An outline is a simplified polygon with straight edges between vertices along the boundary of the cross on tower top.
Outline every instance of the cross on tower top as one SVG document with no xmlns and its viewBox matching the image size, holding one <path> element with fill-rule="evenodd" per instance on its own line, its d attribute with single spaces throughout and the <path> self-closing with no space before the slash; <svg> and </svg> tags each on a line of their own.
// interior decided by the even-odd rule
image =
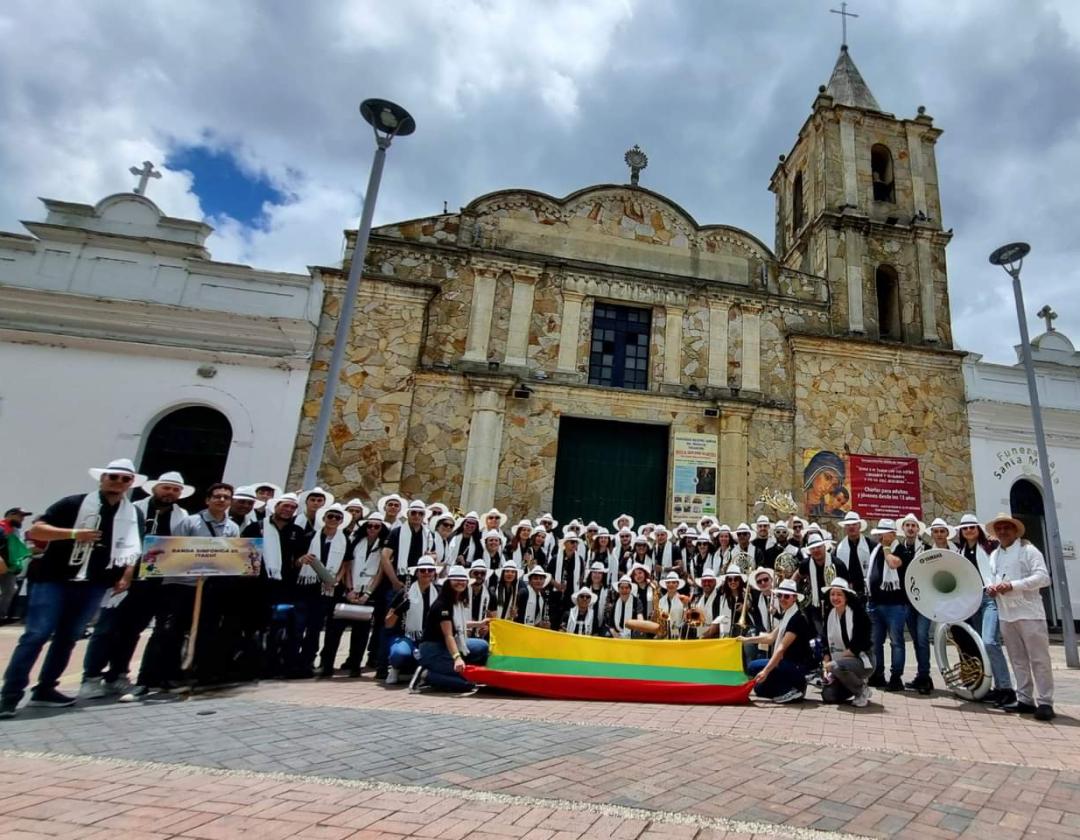
<svg viewBox="0 0 1080 840">
<path fill-rule="evenodd" d="M 161 173 L 154 169 L 153 163 L 149 161 L 144 161 L 142 167 L 130 167 L 129 172 L 133 175 L 139 176 L 139 182 L 132 192 L 138 195 L 145 195 L 147 185 L 150 178 L 159 179 L 162 177 Z"/>
<path fill-rule="evenodd" d="M 851 13 L 847 12 L 847 2 L 841 2 L 841 9 L 831 9 L 830 12 L 841 16 L 842 20 L 842 49 L 847 50 L 847 17 L 856 18 L 860 16 L 855 13 Z"/>
<path fill-rule="evenodd" d="M 1036 313 L 1038 317 L 1043 318 L 1046 322 L 1046 328 L 1048 332 L 1055 331 L 1055 329 L 1052 322 L 1059 316 L 1055 313 L 1049 305 L 1045 305 Z"/>
</svg>

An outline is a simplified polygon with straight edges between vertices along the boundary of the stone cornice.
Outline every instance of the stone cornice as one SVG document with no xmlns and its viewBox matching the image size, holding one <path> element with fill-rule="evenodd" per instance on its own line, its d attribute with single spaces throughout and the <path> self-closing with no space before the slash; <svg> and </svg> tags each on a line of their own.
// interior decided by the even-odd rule
<svg viewBox="0 0 1080 840">
<path fill-rule="evenodd" d="M 855 356 L 862 359 L 893 364 L 916 364 L 923 367 L 959 372 L 966 352 L 934 346 L 903 345 L 890 343 L 881 343 L 861 338 L 818 336 L 801 333 L 789 333 L 787 339 L 794 353 L 803 352 L 820 355 L 840 357 L 850 361 Z"/>
<path fill-rule="evenodd" d="M 31 334 L 166 346 L 279 358 L 309 358 L 315 337 L 315 326 L 305 320 L 247 316 L 234 313 L 134 301 L 101 298 L 5 286 L 0 288 L 5 304 L 0 313 L 0 328 Z"/>
<path fill-rule="evenodd" d="M 562 275 L 561 284 L 564 290 L 588 296 L 619 301 L 628 301 L 666 306 L 670 305 L 686 307 L 689 299 L 688 292 L 665 287 L 656 287 L 648 284 L 615 278 L 599 277 L 582 274 L 573 274 L 567 273 Z"/>
</svg>

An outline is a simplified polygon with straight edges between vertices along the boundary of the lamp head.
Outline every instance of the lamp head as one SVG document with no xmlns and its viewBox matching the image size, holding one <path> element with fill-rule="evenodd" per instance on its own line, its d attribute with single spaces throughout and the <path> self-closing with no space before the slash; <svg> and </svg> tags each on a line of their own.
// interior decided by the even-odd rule
<svg viewBox="0 0 1080 840">
<path fill-rule="evenodd" d="M 388 100 L 376 99 L 367 99 L 360 104 L 360 112 L 363 117 L 376 131 L 392 137 L 397 136 L 405 136 L 414 132 L 416 127 L 414 119 L 404 108 Z"/>
<path fill-rule="evenodd" d="M 993 251 L 989 258 L 991 264 L 1002 266 L 1007 272 L 1012 273 L 1018 270 L 1024 258 L 1030 251 L 1030 245 L 1023 242 L 1015 242 L 1000 247 Z"/>
</svg>

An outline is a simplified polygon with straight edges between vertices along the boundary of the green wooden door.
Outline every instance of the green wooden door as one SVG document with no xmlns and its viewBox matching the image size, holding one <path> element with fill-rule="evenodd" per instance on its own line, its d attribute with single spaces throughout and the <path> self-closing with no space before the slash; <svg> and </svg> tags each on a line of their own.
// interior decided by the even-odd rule
<svg viewBox="0 0 1080 840">
<path fill-rule="evenodd" d="M 610 529 L 612 521 L 621 513 L 630 513 L 638 523 L 663 521 L 665 516 L 668 461 L 669 427 L 661 425 L 639 424 L 569 417 L 563 416 L 560 420 L 553 506 L 553 515 L 562 524 L 577 517 L 586 523 L 591 519 Z"/>
</svg>

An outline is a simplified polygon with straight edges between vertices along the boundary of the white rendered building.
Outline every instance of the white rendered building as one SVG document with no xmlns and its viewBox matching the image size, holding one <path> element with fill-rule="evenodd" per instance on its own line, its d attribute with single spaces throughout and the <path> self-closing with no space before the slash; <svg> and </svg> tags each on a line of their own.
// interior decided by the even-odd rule
<svg viewBox="0 0 1080 840">
<path fill-rule="evenodd" d="M 284 483 L 294 443 L 322 298 L 322 284 L 309 276 L 262 271 L 246 266 L 212 261 L 204 243 L 213 229 L 200 222 L 166 217 L 145 195 L 127 193 L 109 196 L 94 206 L 43 199 L 48 213 L 44 222 L 23 222 L 30 235 L 0 232 L 0 431 L 4 455 L 0 478 L 0 509 L 20 505 L 38 512 L 58 497 L 87 489 L 87 469 L 126 455 L 151 476 L 175 468 L 200 489 L 213 481 Z M 194 510 L 201 508 L 201 495 L 187 504 Z"/>
<path fill-rule="evenodd" d="M 970 354 L 964 363 L 977 513 L 984 522 L 998 512 L 1008 512 L 1025 522 L 1028 537 L 1045 553 L 1048 540 L 1045 530 L 1043 489 L 1025 373 L 1022 364 L 1008 366 L 983 362 L 978 354 Z M 1080 615 L 1080 559 L 1075 548 L 1080 538 L 1080 356 L 1069 339 L 1051 326 L 1055 314 L 1047 308 L 1039 314 L 1047 320 L 1047 331 L 1031 340 L 1046 438 L 1072 606 L 1074 615 Z M 1057 623 L 1057 609 L 1054 603 L 1052 623 Z"/>
</svg>

